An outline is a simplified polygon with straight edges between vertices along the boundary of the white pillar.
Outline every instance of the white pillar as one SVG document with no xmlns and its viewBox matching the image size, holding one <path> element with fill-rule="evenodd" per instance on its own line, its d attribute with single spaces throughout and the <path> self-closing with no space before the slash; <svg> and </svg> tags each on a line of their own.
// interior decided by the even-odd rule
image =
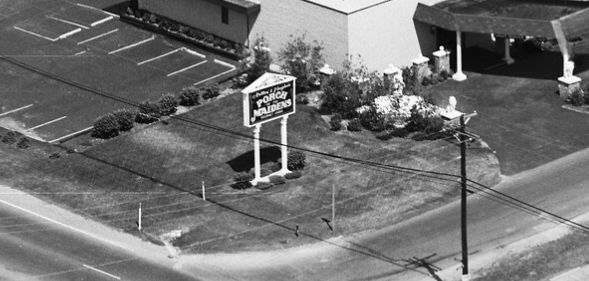
<svg viewBox="0 0 589 281">
<path fill-rule="evenodd" d="M 507 64 L 511 64 L 514 63 L 514 59 L 510 56 L 510 39 L 509 37 L 505 37 L 504 40 L 505 48 L 505 52 L 504 50 L 505 55 L 503 59 Z"/>
<path fill-rule="evenodd" d="M 457 30 L 456 33 L 456 39 L 457 43 L 456 48 L 456 56 L 457 62 L 456 60 L 457 69 L 456 73 L 452 76 L 453 79 L 457 81 L 463 81 L 467 79 L 466 75 L 462 72 L 462 49 L 461 36 L 461 32 Z"/>
<path fill-rule="evenodd" d="M 253 185 L 255 185 L 259 182 L 261 178 L 260 174 L 260 145 L 259 141 L 261 126 L 260 124 L 256 124 L 254 128 L 254 174 L 255 176 L 253 181 L 252 182 Z"/>
<path fill-rule="evenodd" d="M 290 173 L 287 166 L 288 162 L 287 141 L 287 123 L 288 115 L 285 115 L 281 120 L 281 156 L 282 154 L 281 161 L 282 168 L 280 172 L 280 173 L 284 175 L 285 174 Z"/>
<path fill-rule="evenodd" d="M 562 54 L 563 56 L 563 77 L 567 77 L 567 65 L 570 59 L 568 52 Z"/>
</svg>

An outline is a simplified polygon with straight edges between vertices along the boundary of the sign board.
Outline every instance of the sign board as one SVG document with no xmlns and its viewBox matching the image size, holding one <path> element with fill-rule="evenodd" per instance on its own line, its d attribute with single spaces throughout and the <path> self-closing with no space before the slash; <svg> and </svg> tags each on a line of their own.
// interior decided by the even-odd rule
<svg viewBox="0 0 589 281">
<path fill-rule="evenodd" d="M 495 38 L 506 38 L 521 39 L 525 39 L 526 37 L 527 36 L 519 35 L 515 35 L 499 34 L 493 34 Z"/>
<path fill-rule="evenodd" d="M 292 76 L 266 73 L 259 78 L 243 90 L 244 125 L 250 127 L 270 121 L 274 120 L 283 116 L 295 113 L 295 82 L 296 78 Z"/>
</svg>

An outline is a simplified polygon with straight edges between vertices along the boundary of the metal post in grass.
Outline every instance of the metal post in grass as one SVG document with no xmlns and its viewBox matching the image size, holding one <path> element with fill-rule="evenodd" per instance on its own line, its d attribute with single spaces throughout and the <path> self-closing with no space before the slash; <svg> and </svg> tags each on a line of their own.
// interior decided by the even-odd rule
<svg viewBox="0 0 589 281">
<path fill-rule="evenodd" d="M 335 229 L 335 185 L 332 185 L 332 221 L 331 219 L 332 227 L 332 233 Z"/>
<path fill-rule="evenodd" d="M 141 203 L 139 204 L 138 217 L 138 230 L 141 230 L 142 228 L 142 223 L 141 218 L 142 216 Z"/>
<path fill-rule="evenodd" d="M 206 200 L 205 189 L 205 184 L 203 180 L 202 182 L 202 196 L 203 200 L 207 201 Z"/>
</svg>

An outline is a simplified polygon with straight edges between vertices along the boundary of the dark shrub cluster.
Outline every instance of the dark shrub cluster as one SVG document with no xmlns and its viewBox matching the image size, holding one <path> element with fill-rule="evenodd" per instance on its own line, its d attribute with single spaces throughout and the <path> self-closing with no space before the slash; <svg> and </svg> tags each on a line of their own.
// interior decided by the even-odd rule
<svg viewBox="0 0 589 281">
<path fill-rule="evenodd" d="M 284 174 L 284 178 L 289 180 L 292 179 L 296 179 L 301 177 L 302 175 L 303 174 L 299 171 L 293 171 L 289 173 L 285 175 Z"/>
<path fill-rule="evenodd" d="M 285 177 L 278 175 L 273 175 L 269 177 L 269 181 L 274 185 L 280 185 L 285 183 L 286 182 Z"/>
<path fill-rule="evenodd" d="M 207 100 L 212 99 L 220 95 L 220 86 L 218 83 L 214 82 L 207 82 L 202 86 L 201 91 L 201 95 L 203 99 Z"/>
<path fill-rule="evenodd" d="M 362 125 L 359 119 L 357 118 L 356 118 L 349 121 L 347 129 L 350 131 L 355 132 L 361 131 L 362 129 Z"/>
<path fill-rule="evenodd" d="M 21 149 L 26 149 L 30 147 L 30 143 L 29 139 L 23 136 L 24 137 L 21 137 L 17 143 L 17 147 Z"/>
<path fill-rule="evenodd" d="M 200 93 L 200 89 L 195 86 L 191 86 L 187 87 L 184 87 L 181 91 L 180 93 L 179 104 L 185 106 L 194 106 L 202 104 L 202 97 Z"/>
<path fill-rule="evenodd" d="M 343 129 L 342 120 L 341 115 L 338 114 L 334 114 L 331 118 L 330 123 L 331 130 L 336 131 Z"/>
<path fill-rule="evenodd" d="M 289 151 L 287 157 L 287 168 L 290 170 L 298 170 L 303 169 L 306 163 L 306 157 L 304 153 L 299 151 Z"/>
<path fill-rule="evenodd" d="M 253 173 L 249 172 L 239 172 L 234 175 L 234 183 L 230 186 L 235 189 L 242 190 L 252 187 L 251 180 L 255 179 Z"/>
<path fill-rule="evenodd" d="M 175 97 L 174 94 L 168 93 L 163 95 L 157 100 L 157 103 L 159 107 L 159 111 L 160 115 L 164 116 L 168 116 L 176 112 L 177 110 L 178 102 Z"/>
<path fill-rule="evenodd" d="M 118 118 L 114 114 L 110 113 L 99 117 L 95 120 L 94 124 L 91 135 L 98 138 L 107 139 L 120 135 L 119 134 L 121 126 L 118 121 Z"/>
<path fill-rule="evenodd" d="M 132 109 L 121 109 L 114 111 L 113 114 L 117 119 L 117 123 L 118 122 L 120 126 L 119 129 L 121 131 L 126 131 L 131 130 L 134 126 L 137 113 L 137 111 Z"/>
<path fill-rule="evenodd" d="M 5 135 L 2 138 L 2 142 L 10 145 L 14 144 L 17 140 L 18 134 L 15 132 L 10 131 Z"/>
<path fill-rule="evenodd" d="M 144 101 L 139 103 L 138 107 L 138 111 L 136 120 L 138 123 L 142 123 L 147 124 L 157 121 L 161 116 L 161 112 L 159 103 L 150 101 Z"/>
</svg>

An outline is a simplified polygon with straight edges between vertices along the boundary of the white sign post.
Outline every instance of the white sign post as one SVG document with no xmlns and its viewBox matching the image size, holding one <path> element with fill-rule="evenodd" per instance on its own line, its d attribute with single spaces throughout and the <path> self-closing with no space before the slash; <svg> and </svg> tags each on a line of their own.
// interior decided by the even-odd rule
<svg viewBox="0 0 589 281">
<path fill-rule="evenodd" d="M 248 127 L 254 127 L 254 165 L 255 177 L 251 184 L 255 185 L 260 181 L 264 181 L 260 175 L 260 153 L 259 136 L 262 124 L 274 120 L 281 118 L 281 147 L 282 169 L 276 173 L 283 175 L 289 173 L 287 166 L 287 123 L 288 115 L 295 113 L 295 82 L 296 78 L 292 76 L 269 73 L 265 73 L 242 91 L 243 95 L 244 121 L 244 125 Z"/>
</svg>

